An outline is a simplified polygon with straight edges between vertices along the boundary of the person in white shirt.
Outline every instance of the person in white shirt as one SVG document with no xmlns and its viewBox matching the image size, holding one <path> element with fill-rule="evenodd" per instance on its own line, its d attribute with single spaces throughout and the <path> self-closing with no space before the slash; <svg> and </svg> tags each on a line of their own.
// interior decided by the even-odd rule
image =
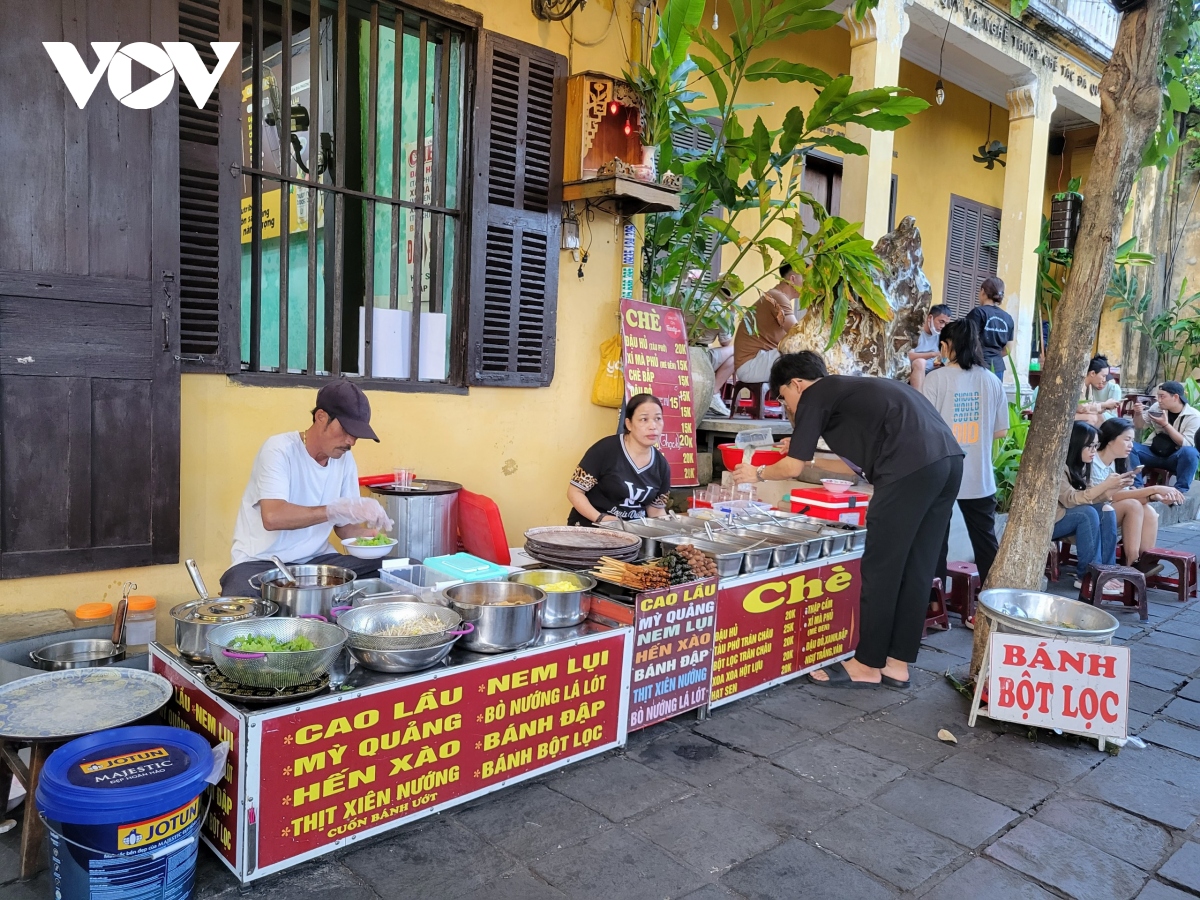
<svg viewBox="0 0 1200 900">
<path fill-rule="evenodd" d="M 942 303 L 931 306 L 918 336 L 917 342 L 908 354 L 911 367 L 909 383 L 918 390 L 922 390 L 925 376 L 932 371 L 939 356 L 939 335 L 943 329 L 952 319 L 950 308 Z"/>
<path fill-rule="evenodd" d="M 222 596 L 255 596 L 248 579 L 274 567 L 269 557 L 278 556 L 286 563 L 337 565 L 354 570 L 360 576 L 378 573 L 379 560 L 364 560 L 336 553 L 329 540 L 331 528 L 341 539 L 373 536 L 394 526 L 379 502 L 360 496 L 357 469 L 351 449 L 359 438 L 380 440 L 370 425 L 371 408 L 365 394 L 351 382 L 340 380 L 324 386 L 318 393 L 310 428 L 268 437 L 256 457 L 235 524 L 231 567 L 220 578 Z"/>
<path fill-rule="evenodd" d="M 1196 433 L 1200 428 L 1200 412 L 1187 403 L 1184 386 L 1176 381 L 1167 381 L 1160 384 L 1156 392 L 1157 400 L 1148 410 L 1139 402 L 1135 404 L 1134 425 L 1139 428 L 1152 427 L 1154 434 L 1149 444 L 1134 443 L 1132 455 L 1141 466 L 1165 469 L 1176 476 L 1175 487 L 1179 493 L 1187 493 L 1200 465 L 1200 453 L 1195 444 Z M 1142 477 L 1139 473 L 1136 486 L 1143 486 Z"/>
</svg>

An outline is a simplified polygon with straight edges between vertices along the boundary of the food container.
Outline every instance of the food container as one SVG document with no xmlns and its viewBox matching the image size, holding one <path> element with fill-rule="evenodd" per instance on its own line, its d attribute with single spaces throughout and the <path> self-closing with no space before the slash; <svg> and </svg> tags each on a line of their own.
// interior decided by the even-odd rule
<svg viewBox="0 0 1200 900">
<path fill-rule="evenodd" d="M 340 653 L 347 635 L 339 626 L 309 619 L 275 617 L 225 624 L 212 629 L 208 635 L 209 652 L 218 669 L 228 678 L 241 684 L 264 688 L 284 688 L 307 683 L 318 678 L 326 672 Z M 312 650 L 265 652 L 247 652 L 230 649 L 229 645 L 241 635 L 272 637 L 285 642 L 302 635 L 312 641 L 315 646 Z"/>
<path fill-rule="evenodd" d="M 724 535 L 757 542 L 772 547 L 770 567 L 780 567 L 793 565 L 799 560 L 800 544 L 800 536 L 793 534 L 776 534 L 761 529 L 734 527 L 717 532 L 718 536 Z"/>
<path fill-rule="evenodd" d="M 363 666 L 373 670 L 394 673 L 412 672 L 431 667 L 445 658 L 459 638 L 473 630 L 469 623 L 463 625 L 460 616 L 453 610 L 433 604 L 401 602 L 377 604 L 357 609 L 343 615 L 339 623 L 347 633 L 346 645 L 351 655 Z M 415 635 L 386 635 L 381 633 L 391 627 L 423 619 L 437 619 L 438 630 Z"/>
<path fill-rule="evenodd" d="M 596 579 L 589 575 L 558 569 L 536 569 L 514 573 L 508 577 L 508 581 L 534 586 L 539 588 L 560 582 L 569 582 L 574 586 L 574 590 L 564 591 L 545 590 L 545 603 L 541 612 L 541 625 L 545 628 L 559 628 L 577 625 L 586 619 L 590 610 L 591 600 L 589 593 L 597 584 Z"/>
<path fill-rule="evenodd" d="M 691 544 L 707 556 L 715 561 L 719 578 L 725 578 L 734 577 L 741 572 L 745 555 L 743 551 L 726 544 L 713 542 L 706 539 L 700 539 L 690 536 L 679 536 L 671 538 L 664 538 L 661 544 L 672 549 L 681 544 Z"/>
<path fill-rule="evenodd" d="M 176 648 L 181 656 L 193 662 L 212 663 L 208 645 L 209 632 L 220 625 L 273 616 L 278 608 L 275 603 L 263 599 L 245 598 L 205 598 L 178 605 L 169 611 L 174 623 Z"/>
<path fill-rule="evenodd" d="M 124 646 L 115 646 L 110 639 L 77 639 L 54 643 L 29 653 L 30 659 L 38 668 L 51 671 L 106 666 L 124 659 L 126 654 Z"/>
<path fill-rule="evenodd" d="M 450 607 L 474 627 L 473 633 L 461 637 L 460 644 L 463 648 L 477 652 L 492 653 L 518 649 L 530 644 L 539 637 L 541 630 L 541 613 L 547 595 L 535 586 L 506 581 L 464 583 L 447 588 L 444 593 Z"/>
<path fill-rule="evenodd" d="M 1093 643 L 1110 643 L 1113 635 L 1119 626 L 1118 620 L 1106 611 L 1080 601 L 1031 590 L 1000 588 L 981 591 L 979 598 L 979 606 L 999 631 Z"/>
<path fill-rule="evenodd" d="M 380 578 L 358 578 L 354 583 L 354 590 L 346 597 L 351 603 L 333 607 L 332 612 L 336 618 L 349 610 L 372 605 L 395 602 L 422 602 L 418 594 Z"/>
<path fill-rule="evenodd" d="M 743 551 L 743 560 L 742 573 L 749 574 L 761 572 L 771 567 L 774 547 L 765 542 L 765 537 L 759 536 L 750 538 L 728 535 L 724 532 L 718 532 L 707 539 L 712 543 Z"/>
<path fill-rule="evenodd" d="M 459 552 L 449 555 L 425 558 L 424 566 L 456 581 L 484 581 L 503 580 L 507 575 L 510 569 L 464 552 Z"/>
<path fill-rule="evenodd" d="M 871 495 L 863 492 L 848 490 L 838 493 L 832 493 L 824 487 L 816 488 L 793 489 L 783 500 L 780 505 L 789 511 L 829 521 L 851 525 L 864 526 Z"/>
<path fill-rule="evenodd" d="M 380 570 L 380 578 L 393 590 L 416 595 L 424 602 L 444 604 L 443 589 L 459 582 L 459 579 L 453 578 L 443 573 L 418 564 L 408 564 Z"/>
<path fill-rule="evenodd" d="M 426 479 L 419 486 L 397 487 L 389 476 L 388 483 L 369 485 L 372 497 L 382 504 L 388 516 L 395 523 L 388 535 L 398 541 L 388 554 L 392 558 L 408 557 L 418 559 L 454 553 L 458 543 L 458 495 L 462 488 L 459 483 Z"/>
<path fill-rule="evenodd" d="M 718 444 L 717 448 L 720 452 L 724 468 L 731 472 L 739 465 L 743 463 L 745 447 L 740 446 L 735 443 Z M 771 465 L 783 459 L 786 455 L 784 451 L 776 447 L 766 447 L 754 450 L 749 464 L 756 466 Z"/>
<path fill-rule="evenodd" d="M 746 531 L 762 533 L 778 540 L 795 542 L 796 548 L 796 558 L 793 562 L 805 562 L 818 559 L 824 554 L 826 545 L 826 538 L 816 533 L 787 528 L 777 525 L 764 525 L 756 524 L 747 526 Z"/>
<path fill-rule="evenodd" d="M 88 627 L 113 624 L 114 618 L 114 608 L 112 604 L 107 602 L 83 603 L 75 609 L 74 616 L 76 622 L 82 627 Z"/>
<path fill-rule="evenodd" d="M 342 541 L 343 547 L 350 556 L 362 559 L 381 559 L 389 555 L 398 544 L 395 539 L 389 538 L 386 543 L 375 545 L 363 545 L 358 542 L 362 539 L 350 538 Z"/>
<path fill-rule="evenodd" d="M 157 602 L 154 597 L 133 595 L 129 597 L 126 627 L 126 642 L 131 645 L 146 645 L 156 640 L 157 636 Z"/>
<path fill-rule="evenodd" d="M 282 615 L 301 617 L 319 617 L 327 621 L 331 618 L 333 606 L 349 604 L 357 575 L 350 569 L 329 565 L 289 565 L 289 569 L 296 579 L 296 585 L 291 585 L 279 570 L 274 568 L 248 579 L 252 588 L 260 589 L 263 599 L 276 603 Z"/>
</svg>

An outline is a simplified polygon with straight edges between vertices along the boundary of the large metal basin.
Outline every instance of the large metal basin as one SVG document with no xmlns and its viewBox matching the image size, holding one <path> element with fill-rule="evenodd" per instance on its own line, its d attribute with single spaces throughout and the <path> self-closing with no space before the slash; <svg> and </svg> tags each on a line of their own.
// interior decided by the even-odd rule
<svg viewBox="0 0 1200 900">
<path fill-rule="evenodd" d="M 1082 602 L 1047 593 L 1019 589 L 1000 588 L 981 591 L 979 599 L 980 605 L 1000 631 L 1087 642 L 1108 643 L 1119 626 L 1118 620 L 1106 611 Z"/>
</svg>

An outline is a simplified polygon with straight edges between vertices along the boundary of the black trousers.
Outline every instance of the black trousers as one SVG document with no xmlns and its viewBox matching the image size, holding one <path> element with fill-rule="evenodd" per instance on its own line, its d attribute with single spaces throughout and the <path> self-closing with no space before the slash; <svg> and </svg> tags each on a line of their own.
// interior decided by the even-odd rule
<svg viewBox="0 0 1200 900">
<path fill-rule="evenodd" d="M 959 498 L 957 502 L 968 532 L 981 582 L 985 583 L 998 551 L 998 541 L 995 534 L 995 521 L 996 505 L 995 494 L 984 498 L 966 499 Z M 945 582 L 948 554 L 948 542 L 950 525 L 948 522 L 936 573 Z"/>
<path fill-rule="evenodd" d="M 867 539 L 861 563 L 862 582 L 860 635 L 855 657 L 859 663 L 881 669 L 889 656 L 908 663 L 917 660 L 931 585 L 961 479 L 962 456 L 949 456 L 888 484 L 877 486 L 867 511 Z"/>
<path fill-rule="evenodd" d="M 261 597 L 261 591 L 251 587 L 248 579 L 276 567 L 270 560 L 254 560 L 249 562 L 234 565 L 223 573 L 220 580 L 221 596 L 234 597 Z M 381 564 L 381 560 L 369 560 L 336 553 L 318 556 L 299 564 L 310 565 L 333 565 L 354 570 L 359 577 L 377 577 Z"/>
</svg>

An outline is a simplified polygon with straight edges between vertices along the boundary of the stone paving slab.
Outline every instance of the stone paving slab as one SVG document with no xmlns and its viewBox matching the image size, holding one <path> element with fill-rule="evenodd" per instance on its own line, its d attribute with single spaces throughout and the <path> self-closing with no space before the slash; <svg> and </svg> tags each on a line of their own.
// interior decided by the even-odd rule
<svg viewBox="0 0 1200 900">
<path fill-rule="evenodd" d="M 977 848 L 1019 816 L 1016 811 L 983 797 L 923 773 L 910 773 L 872 801 L 878 806 L 905 820 L 970 848 Z"/>
<path fill-rule="evenodd" d="M 1200 639 L 1173 634 L 1162 630 L 1156 630 L 1147 635 L 1145 641 L 1147 645 L 1159 646 L 1180 651 L 1195 656 L 1200 656 Z"/>
<path fill-rule="evenodd" d="M 770 756 L 815 736 L 814 732 L 782 719 L 770 715 L 757 708 L 751 708 L 703 722 L 696 726 L 695 732 L 735 748 L 760 756 Z M 736 703 L 728 707 L 736 710 Z"/>
<path fill-rule="evenodd" d="M 1146 741 L 1200 758 L 1200 731 L 1194 727 L 1167 721 L 1156 721 L 1140 735 Z"/>
<path fill-rule="evenodd" d="M 1194 679 L 1183 686 L 1178 692 L 1178 696 L 1195 701 L 1200 701 L 1200 679 Z"/>
<path fill-rule="evenodd" d="M 795 685 L 786 685 L 772 690 L 756 708 L 760 711 L 819 734 L 824 734 L 864 715 L 861 711 L 838 703 L 834 698 L 818 697 L 800 690 Z"/>
<path fill-rule="evenodd" d="M 836 793 L 770 762 L 759 761 L 752 766 L 716 783 L 707 791 L 707 795 L 723 805 L 738 810 L 781 833 L 804 837 L 857 802 L 853 799 Z"/>
<path fill-rule="evenodd" d="M 1171 700 L 1175 695 L 1168 691 L 1161 690 L 1131 681 L 1129 700 L 1130 708 L 1147 714 L 1152 714 L 1157 712 Z"/>
<path fill-rule="evenodd" d="M 949 759 L 930 770 L 932 775 L 1021 812 L 1025 811 L 1046 798 L 1056 788 L 1053 784 L 1031 776 L 989 759 L 979 750 L 970 750 Z"/>
<path fill-rule="evenodd" d="M 1019 772 L 1035 776 L 1042 780 L 1060 784 L 1072 781 L 1102 763 L 1108 757 L 1098 751 L 1094 743 L 1080 745 L 1073 737 L 1056 738 L 1053 734 L 1044 734 L 1036 741 L 1030 740 L 1025 732 L 1003 734 L 974 752 L 978 757 L 1000 763 Z"/>
<path fill-rule="evenodd" d="M 515 872 L 483 886 L 460 898 L 460 900 L 565 900 L 567 895 L 527 872 Z M 397 892 L 385 896 L 390 899 L 398 896 Z"/>
<path fill-rule="evenodd" d="M 1181 891 L 1157 881 L 1150 881 L 1137 896 L 1136 900 L 1194 900 L 1195 895 Z"/>
<path fill-rule="evenodd" d="M 907 770 L 904 766 L 884 761 L 868 753 L 847 746 L 829 738 L 815 738 L 774 759 L 776 763 L 821 786 L 838 793 L 861 800 L 868 799 L 888 783 L 905 774 Z"/>
<path fill-rule="evenodd" d="M 612 827 L 607 819 L 583 805 L 543 785 L 535 783 L 516 787 L 506 792 L 505 803 L 479 802 L 457 814 L 458 822 L 517 859 L 529 861 L 561 848 L 575 845 L 595 837 L 604 829 Z"/>
<path fill-rule="evenodd" d="M 1134 772 L 1115 770 L 1106 763 L 1074 784 L 1072 789 L 1086 795 L 1094 797 L 1138 815 L 1180 829 L 1190 828 L 1195 819 L 1195 813 L 1185 811 L 1189 809 L 1200 811 L 1200 794 L 1180 788 L 1161 780 Z"/>
<path fill-rule="evenodd" d="M 1182 698 L 1176 698 L 1169 703 L 1162 712 L 1165 716 L 1196 728 L 1200 726 L 1200 702 L 1190 700 Z"/>
<path fill-rule="evenodd" d="M 1188 840 L 1162 867 L 1159 871 L 1159 876 L 1176 885 L 1194 892 L 1200 892 L 1200 844 Z"/>
<path fill-rule="evenodd" d="M 1152 646 L 1144 642 L 1134 645 L 1132 656 L 1135 665 L 1148 665 L 1186 676 L 1194 675 L 1200 668 L 1200 657 L 1163 647 Z"/>
<path fill-rule="evenodd" d="M 715 875 L 779 843 L 781 838 L 775 831 L 744 814 L 707 799 L 694 796 L 671 803 L 630 825 L 631 830 L 660 847 L 699 872 Z"/>
<path fill-rule="evenodd" d="M 646 745 L 630 754 L 631 758 L 664 775 L 699 788 L 704 787 L 753 763 L 754 757 L 750 754 L 732 750 L 694 733 L 687 731 L 669 735 Z"/>
<path fill-rule="evenodd" d="M 1165 691 L 1174 691 L 1188 680 L 1186 676 L 1155 667 L 1139 659 L 1133 663 L 1130 676 L 1131 681 Z"/>
<path fill-rule="evenodd" d="M 1070 798 L 1050 799 L 1034 816 L 1034 820 L 1059 830 L 1144 870 L 1151 871 L 1163 861 L 1171 847 L 1172 837 L 1169 831 L 1142 818 L 1133 816 L 1096 801 Z"/>
<path fill-rule="evenodd" d="M 579 900 L 642 900 L 646 898 L 679 896 L 701 886 L 707 879 L 677 862 L 651 842 L 624 829 L 615 829 L 605 832 L 585 847 L 565 848 L 536 861 L 532 867 L 536 874 L 569 897 Z"/>
<path fill-rule="evenodd" d="M 1200 624 L 1191 624 L 1185 621 L 1180 621 L 1178 617 L 1162 624 L 1158 629 L 1158 633 L 1167 633 L 1200 640 Z"/>
<path fill-rule="evenodd" d="M 856 900 L 883 900 L 897 896 L 896 891 L 881 884 L 850 863 L 810 844 L 792 839 L 734 868 L 721 879 L 722 884 L 749 900 L 829 900 L 832 889 L 837 896 Z"/>
<path fill-rule="evenodd" d="M 1026 820 L 986 850 L 987 855 L 1014 868 L 1079 900 L 1131 900 L 1143 887 L 1146 877 L 1141 870 L 1080 840 L 1034 820 Z"/>
<path fill-rule="evenodd" d="M 924 737 L 886 722 L 873 719 L 849 724 L 830 735 L 835 739 L 851 747 L 857 748 L 911 769 L 922 768 L 936 763 L 957 751 L 958 745 Z"/>
<path fill-rule="evenodd" d="M 545 782 L 551 789 L 575 800 L 613 821 L 618 822 L 690 792 L 689 786 L 662 775 L 631 759 L 621 756 L 609 756 L 566 768 Z"/>
<path fill-rule="evenodd" d="M 975 858 L 957 870 L 927 893 L 922 895 L 922 900 L 1050 900 L 1053 895 L 1009 869 L 983 858 Z"/>
</svg>

